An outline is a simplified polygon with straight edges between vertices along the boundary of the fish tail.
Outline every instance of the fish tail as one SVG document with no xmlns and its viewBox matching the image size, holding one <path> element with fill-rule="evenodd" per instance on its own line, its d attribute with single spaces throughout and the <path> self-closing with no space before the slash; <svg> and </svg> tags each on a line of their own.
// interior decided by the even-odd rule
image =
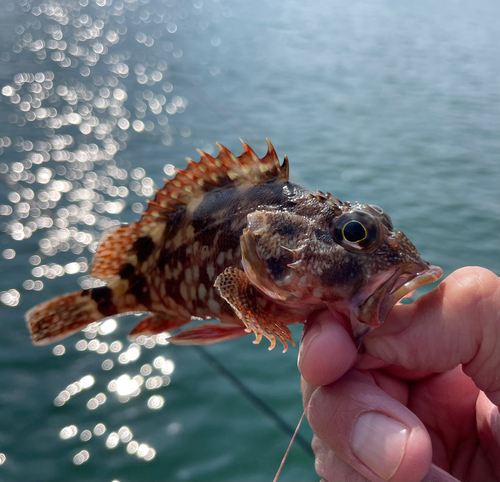
<svg viewBox="0 0 500 482">
<path fill-rule="evenodd" d="M 47 345 L 62 339 L 82 329 L 91 323 L 119 313 L 118 309 L 113 301 L 113 291 L 107 286 L 84 290 L 65 294 L 51 299 L 34 307 L 26 313 L 26 321 L 31 332 L 32 338 L 35 345 Z"/>
</svg>

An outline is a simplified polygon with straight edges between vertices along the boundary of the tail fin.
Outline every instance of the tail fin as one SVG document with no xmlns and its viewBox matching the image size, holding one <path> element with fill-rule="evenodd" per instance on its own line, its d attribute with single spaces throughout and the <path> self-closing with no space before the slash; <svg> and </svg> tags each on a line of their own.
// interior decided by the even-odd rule
<svg viewBox="0 0 500 482">
<path fill-rule="evenodd" d="M 104 303 L 107 309 L 103 310 L 103 301 L 110 290 L 106 287 L 97 288 L 69 293 L 59 296 L 36 306 L 26 313 L 26 321 L 31 332 L 34 344 L 39 345 L 47 345 L 62 339 L 82 329 L 89 324 L 116 313 L 113 303 Z M 100 296 L 96 296 L 99 292 Z"/>
</svg>

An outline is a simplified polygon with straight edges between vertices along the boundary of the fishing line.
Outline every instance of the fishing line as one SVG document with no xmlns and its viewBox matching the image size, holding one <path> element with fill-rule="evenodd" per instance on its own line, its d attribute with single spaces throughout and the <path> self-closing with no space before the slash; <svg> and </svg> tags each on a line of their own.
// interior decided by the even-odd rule
<svg viewBox="0 0 500 482">
<path fill-rule="evenodd" d="M 273 409 L 257 395 L 253 392 L 240 380 L 230 371 L 216 358 L 212 355 L 202 346 L 192 346 L 192 348 L 219 373 L 237 388 L 242 394 L 246 398 L 275 423 L 286 436 L 293 439 L 296 430 L 291 426 Z M 307 455 L 314 459 L 314 454 L 309 442 L 304 439 L 300 434 L 296 434 L 297 443 Z"/>
<path fill-rule="evenodd" d="M 273 480 L 273 482 L 277 482 L 278 479 L 291 448 L 293 443 L 295 439 L 298 435 L 298 432 L 302 422 L 310 403 L 311 399 L 310 398 L 305 407 L 301 417 L 299 421 L 285 453 L 275 476 Z"/>
</svg>

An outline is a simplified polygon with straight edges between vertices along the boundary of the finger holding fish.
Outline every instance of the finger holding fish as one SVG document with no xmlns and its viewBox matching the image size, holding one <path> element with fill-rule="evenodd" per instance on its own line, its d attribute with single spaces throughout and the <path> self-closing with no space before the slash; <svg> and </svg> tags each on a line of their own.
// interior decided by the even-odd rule
<svg viewBox="0 0 500 482">
<path fill-rule="evenodd" d="M 410 305 L 399 305 L 394 308 L 383 326 L 369 333 L 364 339 L 365 353 L 343 365 L 331 366 L 331 358 L 340 359 L 327 349 L 337 335 L 330 325 L 339 325 L 338 321 L 326 312 L 318 315 L 303 336 L 299 366 L 303 376 L 303 391 L 304 405 L 313 429 L 321 441 L 322 450 L 317 452 L 324 477 L 340 469 L 336 461 L 340 460 L 371 480 L 418 480 L 430 462 L 425 458 L 426 450 L 432 449 L 432 461 L 447 471 L 431 466 L 435 473 L 432 480 L 455 480 L 450 474 L 467 479 L 467 470 L 475 470 L 480 480 L 495 480 L 499 470 L 500 437 L 498 410 L 500 343 L 497 334 L 500 327 L 500 279 L 490 271 L 475 267 L 458 270 L 443 281 L 440 286 Z M 416 471 L 412 476 L 409 461 L 417 462 Z M 313 328 L 318 324 L 321 336 L 314 336 Z M 465 452 L 451 460 L 445 455 Z M 330 462 L 337 464 L 328 472 L 325 468 Z"/>
</svg>

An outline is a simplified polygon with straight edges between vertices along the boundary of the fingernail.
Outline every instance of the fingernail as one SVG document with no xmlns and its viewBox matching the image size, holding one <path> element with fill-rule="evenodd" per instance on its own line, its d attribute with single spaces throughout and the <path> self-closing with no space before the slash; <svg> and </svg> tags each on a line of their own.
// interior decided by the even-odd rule
<svg viewBox="0 0 500 482">
<path fill-rule="evenodd" d="M 309 347 L 315 338 L 320 335 L 322 330 L 320 322 L 314 322 L 310 328 L 306 326 L 303 332 L 301 339 L 299 350 L 298 359 L 297 363 L 300 371 L 302 357 L 307 351 Z M 306 342 L 303 342 L 306 334 L 307 334 Z"/>
<path fill-rule="evenodd" d="M 354 429 L 351 436 L 350 445 L 355 455 L 369 468 L 384 480 L 389 480 L 396 472 L 402 460 L 404 454 L 409 432 L 408 428 L 399 422 L 380 413 L 374 412 L 368 412 L 361 415 L 356 422 Z"/>
</svg>

